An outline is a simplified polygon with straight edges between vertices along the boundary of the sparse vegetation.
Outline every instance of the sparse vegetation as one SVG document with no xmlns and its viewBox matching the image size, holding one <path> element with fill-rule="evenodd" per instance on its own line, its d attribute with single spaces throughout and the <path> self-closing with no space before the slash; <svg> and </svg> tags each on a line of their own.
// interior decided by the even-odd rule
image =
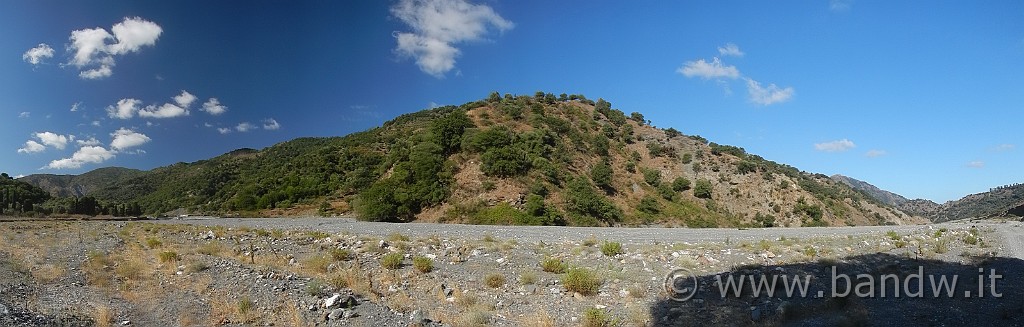
<svg viewBox="0 0 1024 327">
<path fill-rule="evenodd" d="M 389 253 L 381 258 L 380 261 L 381 266 L 387 269 L 394 270 L 401 268 L 402 264 L 404 260 L 404 255 L 401 253 Z"/>
<path fill-rule="evenodd" d="M 613 321 L 611 317 L 605 310 L 596 308 L 588 308 L 584 310 L 582 324 L 583 327 L 609 327 L 614 326 Z"/>
<path fill-rule="evenodd" d="M 618 255 L 624 253 L 622 249 L 622 244 L 617 242 L 604 242 L 601 247 L 602 253 L 606 256 L 613 256 Z"/>
<path fill-rule="evenodd" d="M 413 258 L 413 265 L 416 270 L 422 273 L 429 273 L 434 269 L 433 264 L 433 260 L 427 257 L 423 256 L 417 256 Z"/>
<path fill-rule="evenodd" d="M 546 272 L 559 274 L 564 273 L 567 269 L 567 265 L 562 260 L 555 258 L 546 258 L 540 263 L 542 270 Z"/>
<path fill-rule="evenodd" d="M 505 277 L 502 273 L 494 272 L 486 275 L 483 280 L 485 285 L 490 288 L 499 288 L 505 285 L 506 281 Z"/>
<path fill-rule="evenodd" d="M 568 292 L 575 292 L 587 296 L 593 295 L 597 293 L 598 289 L 602 283 L 600 279 L 596 276 L 594 272 L 585 268 L 570 268 L 565 273 L 562 280 L 563 285 Z"/>
</svg>

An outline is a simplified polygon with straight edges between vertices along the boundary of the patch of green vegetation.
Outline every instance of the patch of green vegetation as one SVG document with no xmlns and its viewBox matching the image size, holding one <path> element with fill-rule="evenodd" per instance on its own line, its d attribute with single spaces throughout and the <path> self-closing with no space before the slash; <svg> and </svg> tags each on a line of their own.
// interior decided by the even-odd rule
<svg viewBox="0 0 1024 327">
<path fill-rule="evenodd" d="M 606 256 L 613 256 L 625 253 L 622 248 L 622 244 L 618 242 L 609 242 L 607 241 L 602 244 L 601 248 L 601 252 Z"/>
<path fill-rule="evenodd" d="M 404 254 L 395 252 L 397 253 L 390 253 L 381 257 L 380 262 L 381 266 L 387 269 L 392 270 L 400 269 L 404 260 Z"/>
<path fill-rule="evenodd" d="M 543 271 L 551 273 L 559 274 L 563 273 L 567 270 L 568 266 L 562 260 L 555 258 L 547 258 L 541 261 L 540 265 Z"/>
<path fill-rule="evenodd" d="M 572 292 L 579 293 L 585 296 L 595 295 L 597 292 L 602 282 L 593 271 L 585 268 L 569 268 L 563 277 L 562 282 L 567 292 Z"/>
<path fill-rule="evenodd" d="M 429 273 L 434 269 L 433 264 L 433 260 L 427 257 L 423 256 L 417 256 L 413 258 L 413 267 L 418 271 L 422 273 Z"/>
</svg>

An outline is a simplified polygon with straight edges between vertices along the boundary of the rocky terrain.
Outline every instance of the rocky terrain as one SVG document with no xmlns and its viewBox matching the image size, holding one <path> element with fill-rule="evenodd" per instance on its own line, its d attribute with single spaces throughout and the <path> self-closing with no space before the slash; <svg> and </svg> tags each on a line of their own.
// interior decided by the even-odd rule
<svg viewBox="0 0 1024 327">
<path fill-rule="evenodd" d="M 20 221 L 0 223 L 0 325 L 17 326 L 341 326 L 399 326 L 422 325 L 467 326 L 656 326 L 719 324 L 736 325 L 852 325 L 961 324 L 981 318 L 992 324 L 1017 325 L 1024 321 L 1020 274 L 1011 273 L 1020 269 L 1020 222 L 833 228 L 713 229 L 520 227 L 368 223 L 347 219 L 206 219 L 141 222 Z M 894 273 L 905 277 L 921 266 L 928 271 L 961 276 L 972 286 L 978 267 L 997 269 L 1006 276 L 999 288 L 1006 298 L 936 299 L 817 298 L 753 296 L 746 290 L 738 297 L 721 298 L 713 293 L 715 276 L 792 274 L 812 277 L 811 291 L 828 289 L 828 274 L 833 266 L 845 273 Z M 694 273 L 701 293 L 688 302 L 673 302 L 665 286 L 666 274 L 682 267 Z"/>
</svg>

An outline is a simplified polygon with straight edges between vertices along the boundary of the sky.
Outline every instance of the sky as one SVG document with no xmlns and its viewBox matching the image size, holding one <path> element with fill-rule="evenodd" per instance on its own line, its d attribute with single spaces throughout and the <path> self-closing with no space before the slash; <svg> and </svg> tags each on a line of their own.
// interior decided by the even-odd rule
<svg viewBox="0 0 1024 327">
<path fill-rule="evenodd" d="M 148 169 L 209 158 L 240 148 L 261 148 L 299 137 L 341 136 L 377 126 L 398 115 L 438 106 L 480 100 L 492 92 L 533 95 L 536 91 L 577 94 L 606 99 L 623 112 L 641 112 L 658 127 L 671 127 L 811 172 L 851 176 L 905 196 L 943 202 L 1005 184 L 1024 182 L 1024 138 L 1019 127 L 1024 119 L 1024 1 L 547 1 L 519 0 L 269 1 L 0 1 L 0 124 L 0 170 L 14 176 L 34 174 L 77 174 L 108 166 Z"/>
</svg>

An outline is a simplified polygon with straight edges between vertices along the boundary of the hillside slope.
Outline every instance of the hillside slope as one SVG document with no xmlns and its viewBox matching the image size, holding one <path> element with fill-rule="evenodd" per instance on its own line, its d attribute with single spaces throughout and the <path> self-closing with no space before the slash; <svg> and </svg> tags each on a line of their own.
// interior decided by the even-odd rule
<svg viewBox="0 0 1024 327">
<path fill-rule="evenodd" d="M 188 212 L 235 215 L 275 215 L 319 212 L 325 214 L 354 212 L 366 220 L 408 221 L 412 220 L 498 224 L 642 225 L 655 224 L 699 227 L 722 226 L 809 226 L 919 223 L 917 219 L 825 176 L 808 173 L 749 154 L 741 148 L 713 143 L 698 136 L 687 136 L 674 129 L 653 128 L 638 112 L 628 116 L 603 100 L 593 101 L 577 95 L 538 94 L 533 96 L 492 95 L 485 100 L 402 115 L 380 127 L 342 137 L 296 139 L 259 150 L 244 149 L 193 163 L 179 163 L 122 179 L 89 193 L 104 201 L 139 202 L 148 213 L 164 213 L 180 209 Z"/>
<path fill-rule="evenodd" d="M 1024 184 L 1015 184 L 994 188 L 987 192 L 972 194 L 957 200 L 939 204 L 933 202 L 929 200 L 919 199 L 910 200 L 897 194 L 880 189 L 866 182 L 842 175 L 833 175 L 832 179 L 839 181 L 865 193 L 878 201 L 897 208 L 909 214 L 922 216 L 934 222 L 940 222 L 968 218 L 980 218 L 1014 216 L 1019 217 L 1024 216 Z"/>
<path fill-rule="evenodd" d="M 140 175 L 143 171 L 132 169 L 117 167 L 107 167 L 98 169 L 79 175 L 66 175 L 38 174 L 26 176 L 19 179 L 20 180 L 34 185 L 48 192 L 55 197 L 82 197 L 87 195 L 114 182 Z"/>
</svg>

